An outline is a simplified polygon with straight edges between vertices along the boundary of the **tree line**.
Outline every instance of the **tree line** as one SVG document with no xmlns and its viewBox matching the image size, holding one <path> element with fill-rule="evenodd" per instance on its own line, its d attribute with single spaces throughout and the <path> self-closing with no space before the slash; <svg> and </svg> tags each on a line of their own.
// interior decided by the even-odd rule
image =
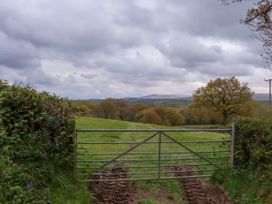
<svg viewBox="0 0 272 204">
<path fill-rule="evenodd" d="M 209 81 L 205 86 L 201 87 L 194 91 L 192 103 L 186 107 L 182 108 L 170 107 L 163 107 L 141 103 L 129 103 L 123 100 L 109 98 L 96 102 L 80 100 L 72 101 L 77 116 L 90 116 L 108 119 L 117 119 L 121 120 L 174 126 L 175 125 L 184 125 L 199 124 L 203 125 L 208 124 L 220 124 L 225 125 L 240 116 L 255 116 L 268 114 L 266 108 L 261 104 L 257 103 L 252 100 L 253 93 L 246 83 L 242 83 L 234 77 L 227 78 L 219 78 Z"/>
<path fill-rule="evenodd" d="M 108 119 L 116 119 L 128 121 L 157 124 L 164 125 L 180 125 L 185 124 L 185 117 L 181 114 L 180 109 L 171 107 L 159 107 L 153 106 L 148 104 L 140 103 L 131 104 L 123 100 L 108 98 L 97 103 L 93 103 L 89 101 L 82 101 L 78 100 L 76 101 L 71 101 L 75 109 L 76 115 L 81 116 L 90 116 Z"/>
</svg>

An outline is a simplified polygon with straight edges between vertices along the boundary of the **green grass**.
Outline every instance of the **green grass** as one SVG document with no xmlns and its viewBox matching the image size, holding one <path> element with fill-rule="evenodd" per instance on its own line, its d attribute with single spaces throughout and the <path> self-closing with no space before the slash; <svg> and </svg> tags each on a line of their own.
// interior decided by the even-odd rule
<svg viewBox="0 0 272 204">
<path fill-rule="evenodd" d="M 47 190 L 47 194 L 49 195 L 49 199 L 53 201 L 54 204 L 90 204 L 92 197 L 90 192 L 86 185 L 79 185 L 78 190 L 76 190 L 76 188 L 74 184 L 74 176 L 73 174 L 74 172 L 68 169 L 69 170 L 61 170 L 56 177 L 55 182 Z"/>
<path fill-rule="evenodd" d="M 156 201 L 155 201 L 151 199 L 144 199 L 140 201 L 139 204 L 163 204 L 163 203 Z"/>
<path fill-rule="evenodd" d="M 147 192 L 148 192 L 155 197 L 159 197 L 160 194 L 163 190 L 164 192 L 166 191 L 174 198 L 176 202 L 182 204 L 186 202 L 183 199 L 183 194 L 182 189 L 179 183 L 175 180 L 164 180 L 162 181 L 157 181 L 159 182 L 151 181 L 138 181 L 134 182 L 134 184 L 136 187 L 146 191 Z M 143 203 L 147 203 L 150 202 L 153 204 L 151 198 L 147 198 L 149 199 L 144 199 Z M 158 201 L 155 201 L 153 200 L 154 203 L 158 203 Z"/>
<path fill-rule="evenodd" d="M 87 117 L 79 117 L 77 120 L 77 128 L 94 129 L 168 129 L 172 127 L 147 124 L 128 122 L 116 120 L 109 120 Z M 78 133 L 78 142 L 141 142 L 153 133 Z M 183 203 L 182 198 L 182 192 L 180 186 L 177 181 L 171 180 L 173 181 L 135 181 L 134 183 L 137 187 L 157 196 L 163 190 L 169 192 L 175 199 L 178 203 Z M 95 144 L 90 145 L 84 144 L 78 146 L 78 151 L 81 153 L 120 153 L 125 151 L 134 144 L 121 144 L 109 145 Z M 191 133 L 168 133 L 168 135 L 177 140 L 211 140 L 226 139 L 228 134 L 216 133 L 203 133 L 205 132 Z M 157 166 L 157 154 L 153 155 L 127 155 L 122 157 L 121 159 L 145 159 L 148 161 L 140 162 L 121 162 L 122 165 L 148 165 Z M 185 145 L 195 151 L 203 151 L 226 150 L 226 145 L 220 145 L 217 143 L 189 143 Z M 117 155 L 78 155 L 78 160 L 110 160 L 112 159 Z M 145 152 L 158 152 L 158 144 L 145 144 L 132 151 L 136 153 Z M 177 144 L 170 144 L 166 143 L 161 145 L 162 152 L 173 152 L 187 151 Z M 169 156 L 173 159 L 180 159 L 193 158 L 198 159 L 194 154 L 176 154 L 174 155 L 161 155 L 161 159 L 168 159 Z M 161 165 L 177 164 L 188 163 L 192 162 L 196 164 L 205 163 L 205 161 L 197 160 L 190 161 L 188 160 L 179 160 L 175 161 L 161 161 Z M 157 178 L 157 174 L 147 174 L 145 175 L 131 175 L 131 178 L 136 180 L 143 177 L 152 178 L 152 179 Z M 79 165 L 90 166 L 100 166 L 104 164 L 104 162 L 93 162 L 89 163 L 85 162 L 80 162 Z M 137 172 L 156 172 L 157 168 L 147 169 L 142 168 L 140 169 L 130 169 L 130 171 Z M 227 153 L 204 153 L 201 155 L 210 157 L 219 156 L 223 156 Z M 212 166 L 200 166 L 204 174 L 211 174 L 213 171 L 208 171 Z M 92 172 L 90 169 L 86 170 L 82 169 L 77 171 L 82 174 L 88 175 Z M 228 159 L 213 159 L 214 162 L 226 162 Z M 145 203 L 157 203 L 149 199 L 142 202 Z M 171 141 L 165 137 L 162 137 L 162 141 L 165 142 Z M 82 176 L 78 177 L 82 179 L 89 179 L 89 176 Z M 151 140 L 156 142 L 158 139 L 158 135 Z M 162 176 L 170 176 L 164 173 Z M 161 168 L 162 172 L 167 169 Z"/>
<path fill-rule="evenodd" d="M 266 174 L 259 172 L 251 170 L 241 169 L 232 169 L 228 168 L 223 171 L 219 171 L 215 173 L 211 179 L 212 183 L 223 186 L 229 192 L 230 196 L 234 200 L 239 201 L 239 204 L 272 204 L 272 190 L 271 186 L 272 180 L 272 169 L 267 170 Z"/>
</svg>

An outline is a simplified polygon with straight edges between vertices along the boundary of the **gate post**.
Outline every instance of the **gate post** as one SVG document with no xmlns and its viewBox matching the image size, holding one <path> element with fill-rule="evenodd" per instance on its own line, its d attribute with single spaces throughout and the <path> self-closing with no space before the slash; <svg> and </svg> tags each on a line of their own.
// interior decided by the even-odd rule
<svg viewBox="0 0 272 204">
<path fill-rule="evenodd" d="M 161 169 L 160 170 L 161 163 L 160 165 L 161 161 L 161 132 L 159 132 L 159 136 L 158 147 L 158 164 L 157 169 L 158 167 L 157 171 L 158 169 L 158 181 L 160 179 Z"/>
<path fill-rule="evenodd" d="M 233 169 L 234 166 L 234 153 L 235 139 L 235 122 L 233 122 L 232 125 L 231 141 L 231 159 L 230 164 Z"/>
<path fill-rule="evenodd" d="M 77 130 L 75 125 L 74 132 L 74 183 L 76 190 L 78 189 L 77 182 L 77 136 L 78 138 L 77 131 Z"/>
</svg>

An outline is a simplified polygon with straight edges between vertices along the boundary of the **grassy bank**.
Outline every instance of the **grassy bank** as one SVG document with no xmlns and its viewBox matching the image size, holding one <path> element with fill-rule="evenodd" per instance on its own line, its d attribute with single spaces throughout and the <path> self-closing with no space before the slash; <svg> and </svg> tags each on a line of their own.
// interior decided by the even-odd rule
<svg viewBox="0 0 272 204">
<path fill-rule="evenodd" d="M 229 193 L 230 197 L 234 200 L 238 201 L 239 204 L 272 204 L 272 190 L 271 186 L 272 180 L 272 169 L 264 174 L 259 172 L 250 170 L 242 169 L 232 169 L 228 168 L 223 171 L 217 171 L 211 179 L 212 183 L 223 186 Z"/>
</svg>

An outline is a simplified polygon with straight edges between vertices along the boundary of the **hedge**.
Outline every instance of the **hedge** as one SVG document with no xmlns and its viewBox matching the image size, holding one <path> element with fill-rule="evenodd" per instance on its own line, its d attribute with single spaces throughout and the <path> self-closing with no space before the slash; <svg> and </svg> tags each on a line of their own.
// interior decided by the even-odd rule
<svg viewBox="0 0 272 204">
<path fill-rule="evenodd" d="M 238 167 L 245 167 L 249 168 L 262 170 L 268 168 L 272 163 L 272 119 L 266 118 L 259 119 L 245 118 L 246 119 L 241 119 L 237 122 L 236 126 L 235 143 L 235 165 Z"/>
<path fill-rule="evenodd" d="M 54 172 L 58 168 L 72 164 L 72 157 L 74 149 L 73 140 L 74 124 L 73 111 L 70 104 L 67 100 L 49 94 L 45 92 L 41 93 L 30 87 L 26 87 L 21 85 L 12 85 L 10 86 L 0 81 L 0 127 L 1 125 L 0 135 L 0 203 L 25 203 L 43 200 L 44 197 L 37 193 L 38 189 L 48 186 L 54 178 Z"/>
</svg>

